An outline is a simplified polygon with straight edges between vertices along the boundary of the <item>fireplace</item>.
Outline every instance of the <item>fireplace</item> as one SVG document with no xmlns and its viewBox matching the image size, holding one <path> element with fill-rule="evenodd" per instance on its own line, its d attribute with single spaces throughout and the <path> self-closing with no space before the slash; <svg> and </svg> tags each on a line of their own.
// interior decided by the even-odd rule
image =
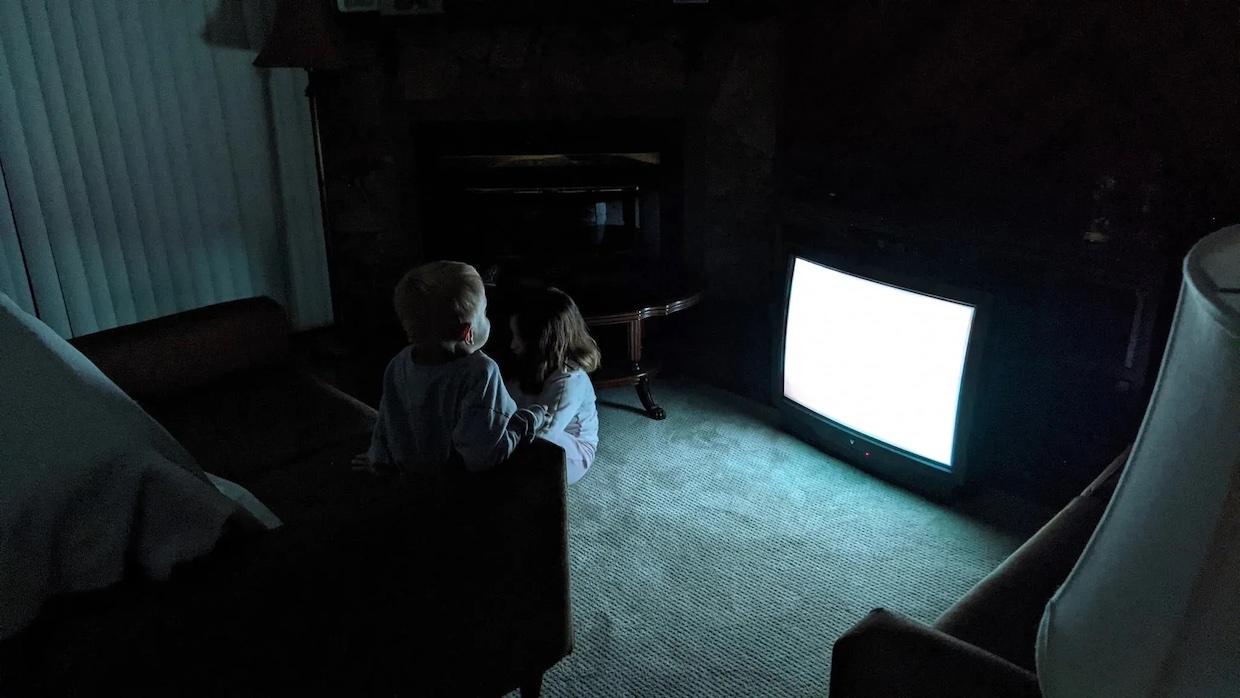
<svg viewBox="0 0 1240 698">
<path fill-rule="evenodd" d="M 680 125 L 672 120 L 421 123 L 415 126 L 414 141 L 423 254 L 426 259 L 454 258 L 474 264 L 492 283 L 531 275 L 545 282 L 576 286 L 584 279 L 615 278 L 674 267 L 679 259 L 682 222 Z"/>
</svg>

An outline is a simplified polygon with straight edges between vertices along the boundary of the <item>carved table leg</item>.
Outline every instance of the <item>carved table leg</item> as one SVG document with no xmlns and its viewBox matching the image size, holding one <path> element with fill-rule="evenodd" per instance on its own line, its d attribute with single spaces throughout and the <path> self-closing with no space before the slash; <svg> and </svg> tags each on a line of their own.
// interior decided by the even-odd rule
<svg viewBox="0 0 1240 698">
<path fill-rule="evenodd" d="M 638 319 L 628 322 L 629 354 L 632 369 L 636 372 L 640 372 L 643 346 L 642 320 Z M 656 420 L 666 419 L 666 413 L 664 409 L 656 404 L 651 393 L 649 378 L 643 375 L 636 384 L 636 391 L 648 416 Z"/>
<path fill-rule="evenodd" d="M 636 386 L 638 395 L 648 416 L 656 420 L 661 420 L 666 419 L 667 415 L 664 409 L 655 402 L 650 389 L 650 382 L 648 377 L 642 376 Z"/>
<path fill-rule="evenodd" d="M 627 324 L 629 345 L 628 350 L 628 357 L 634 369 L 638 369 L 642 357 L 643 345 L 643 333 L 642 320 L 641 319 L 630 320 Z"/>
</svg>

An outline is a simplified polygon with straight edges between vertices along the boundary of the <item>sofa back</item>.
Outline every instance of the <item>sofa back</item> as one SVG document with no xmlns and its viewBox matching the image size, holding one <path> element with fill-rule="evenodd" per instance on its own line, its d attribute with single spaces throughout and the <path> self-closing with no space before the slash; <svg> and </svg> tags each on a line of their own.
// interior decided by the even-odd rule
<svg viewBox="0 0 1240 698">
<path fill-rule="evenodd" d="M 258 297 L 221 303 L 75 338 L 70 342 L 129 395 L 139 401 L 159 399 L 181 391 L 196 388 L 233 373 L 283 362 L 288 359 L 291 328 L 282 306 L 271 298 Z"/>
</svg>

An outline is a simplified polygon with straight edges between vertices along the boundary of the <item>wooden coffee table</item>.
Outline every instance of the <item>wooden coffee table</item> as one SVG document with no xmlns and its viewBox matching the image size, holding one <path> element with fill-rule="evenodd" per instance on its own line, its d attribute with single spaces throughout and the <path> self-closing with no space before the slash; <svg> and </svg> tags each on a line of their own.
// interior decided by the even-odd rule
<svg viewBox="0 0 1240 698">
<path fill-rule="evenodd" d="M 643 353 L 643 322 L 649 318 L 668 316 L 696 305 L 701 297 L 701 291 L 689 286 L 676 287 L 665 284 L 661 287 L 636 288 L 620 292 L 579 293 L 575 294 L 587 325 L 594 327 L 624 324 L 627 328 L 627 361 L 611 365 L 605 365 L 593 374 L 593 383 L 598 388 L 634 386 L 647 415 L 652 419 L 661 420 L 666 418 L 666 411 L 656 403 L 651 392 L 650 379 L 656 375 L 660 367 L 659 362 L 652 360 Z"/>
</svg>

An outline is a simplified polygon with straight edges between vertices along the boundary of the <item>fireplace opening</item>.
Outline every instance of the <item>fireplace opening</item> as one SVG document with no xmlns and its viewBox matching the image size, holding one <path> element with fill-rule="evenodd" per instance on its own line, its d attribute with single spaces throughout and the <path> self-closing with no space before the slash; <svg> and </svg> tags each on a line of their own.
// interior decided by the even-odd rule
<svg viewBox="0 0 1240 698">
<path fill-rule="evenodd" d="M 680 125 L 670 121 L 574 121 L 570 122 L 421 124 L 416 130 L 415 147 L 418 151 L 420 218 L 425 256 L 430 259 L 458 259 L 475 265 L 494 283 L 525 276 L 572 287 L 606 278 L 638 277 L 676 266 L 680 254 L 681 200 Z"/>
</svg>

